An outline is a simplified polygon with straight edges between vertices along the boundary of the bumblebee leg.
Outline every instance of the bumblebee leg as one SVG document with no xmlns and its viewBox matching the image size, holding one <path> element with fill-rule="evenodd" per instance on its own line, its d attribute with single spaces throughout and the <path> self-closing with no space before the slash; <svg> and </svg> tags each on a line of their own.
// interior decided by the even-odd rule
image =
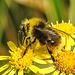
<svg viewBox="0 0 75 75">
<path fill-rule="evenodd" d="M 24 52 L 23 56 L 24 56 L 28 49 L 31 45 L 32 44 L 36 42 L 36 37 L 33 42 L 32 42 L 27 46 L 25 51 Z"/>
<path fill-rule="evenodd" d="M 26 36 L 26 38 L 24 35 L 23 42 L 23 46 L 27 47 L 31 42 L 31 41 L 30 37 Z"/>
<path fill-rule="evenodd" d="M 55 61 L 54 56 L 53 58 L 52 52 L 48 47 L 48 45 L 45 46 L 47 47 L 49 54 L 50 54 L 53 61 Z"/>
<path fill-rule="evenodd" d="M 28 38 L 31 44 L 30 38 L 29 36 L 26 40 L 26 45 L 28 45 Z"/>
</svg>

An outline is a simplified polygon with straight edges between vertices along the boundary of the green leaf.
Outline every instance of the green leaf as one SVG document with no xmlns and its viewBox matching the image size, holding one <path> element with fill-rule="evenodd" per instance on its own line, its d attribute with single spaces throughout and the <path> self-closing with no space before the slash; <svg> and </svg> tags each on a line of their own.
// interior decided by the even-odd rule
<svg viewBox="0 0 75 75">
<path fill-rule="evenodd" d="M 71 21 L 71 22 L 75 27 L 75 0 L 70 0 L 70 12 L 69 17 Z"/>
</svg>

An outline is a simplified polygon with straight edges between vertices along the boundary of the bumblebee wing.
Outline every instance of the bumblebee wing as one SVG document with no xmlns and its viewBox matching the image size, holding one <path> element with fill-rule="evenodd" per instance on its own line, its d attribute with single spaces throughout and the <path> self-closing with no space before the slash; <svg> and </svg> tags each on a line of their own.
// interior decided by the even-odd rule
<svg viewBox="0 0 75 75">
<path fill-rule="evenodd" d="M 57 33 L 66 34 L 68 36 L 70 36 L 75 42 L 75 38 L 73 37 L 68 33 L 65 33 L 67 32 L 54 28 L 50 28 L 53 30 L 59 32 Z"/>
<path fill-rule="evenodd" d="M 71 37 L 75 43 L 75 39 L 74 37 L 73 37 L 69 34 L 64 31 L 54 28 L 51 28 L 54 30 L 58 32 L 59 33 L 64 34 Z M 71 50 L 74 50 L 75 46 L 75 44 L 72 46 L 71 45 Z"/>
</svg>

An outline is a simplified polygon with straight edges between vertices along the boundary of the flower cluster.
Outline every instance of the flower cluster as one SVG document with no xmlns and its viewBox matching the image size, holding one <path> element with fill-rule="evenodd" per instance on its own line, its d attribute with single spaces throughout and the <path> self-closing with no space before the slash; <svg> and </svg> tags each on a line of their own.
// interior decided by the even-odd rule
<svg viewBox="0 0 75 75">
<path fill-rule="evenodd" d="M 75 31 L 75 27 L 71 24 L 69 23 L 71 22 L 67 23 L 62 21 L 62 23 L 58 24 L 58 21 L 57 24 L 53 25 L 52 23 L 52 27 L 57 29 L 57 31 L 61 37 L 62 42 L 59 49 L 58 47 L 56 50 L 52 50 L 52 54 L 53 52 L 52 56 L 54 57 L 54 61 L 53 62 L 52 58 L 48 52 L 47 47 L 44 45 L 41 46 L 39 41 L 37 39 L 36 42 L 33 44 L 32 44 L 30 48 L 29 47 L 27 51 L 26 47 L 26 40 L 25 40 L 23 45 L 19 44 L 21 45 L 17 47 L 14 43 L 10 41 L 8 42 L 7 43 L 10 49 L 9 51 L 10 55 L 11 56 L 0 56 L 0 60 L 8 60 L 8 63 L 1 67 L 0 68 L 0 73 L 3 72 L 3 74 L 1 75 L 15 75 L 13 74 L 18 75 L 26 75 L 30 73 L 31 71 L 36 75 L 46 75 L 44 74 L 53 75 L 67 75 L 65 74 L 73 75 L 75 72 L 75 34 L 74 36 Z M 26 50 L 26 53 L 23 52 L 25 52 Z"/>
</svg>

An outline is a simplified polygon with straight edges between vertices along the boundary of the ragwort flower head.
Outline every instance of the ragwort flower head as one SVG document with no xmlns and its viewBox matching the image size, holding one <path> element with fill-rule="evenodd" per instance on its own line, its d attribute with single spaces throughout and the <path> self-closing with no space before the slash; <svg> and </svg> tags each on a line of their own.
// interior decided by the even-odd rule
<svg viewBox="0 0 75 75">
<path fill-rule="evenodd" d="M 11 55 L 12 56 L 8 59 L 10 60 L 9 63 L 10 64 L 11 64 L 12 69 L 14 66 L 16 70 L 17 69 L 21 70 L 26 69 L 32 64 L 33 58 L 34 54 L 33 56 L 33 51 L 30 49 L 29 48 L 27 52 L 23 57 L 23 53 L 26 49 L 22 46 L 20 46 L 20 48 L 15 47 L 14 46 L 13 51 L 9 51 L 9 52 Z"/>
<path fill-rule="evenodd" d="M 54 62 L 51 60 L 46 60 L 43 62 L 47 62 L 45 63 L 51 65 L 45 68 L 40 69 L 39 72 L 43 74 L 54 75 L 67 75 L 65 74 L 70 75 L 74 75 L 75 73 L 75 51 L 74 53 L 75 49 L 74 51 L 63 50 L 62 52 L 58 53 L 56 57 L 54 57 L 55 61 Z"/>
<path fill-rule="evenodd" d="M 62 23 L 58 23 L 58 22 L 57 20 L 56 22 L 57 24 L 52 25 L 54 24 L 52 23 L 51 23 L 53 28 L 59 29 L 57 31 L 61 37 L 62 38 L 62 42 L 63 46 L 65 46 L 66 51 L 67 49 L 70 50 L 72 45 L 73 47 L 75 44 L 75 26 L 74 26 L 70 23 L 70 19 L 68 23 L 63 21 L 62 19 Z"/>
<path fill-rule="evenodd" d="M 8 45 L 11 50 L 9 51 L 10 55 L 11 56 L 0 56 L 0 60 L 9 60 L 9 63 L 5 64 L 4 66 L 0 67 L 0 72 L 1 72 L 6 69 L 8 69 L 2 74 L 4 75 L 8 74 L 9 75 L 13 75 L 17 73 L 18 71 L 18 75 L 22 75 L 27 72 L 28 69 L 32 69 L 30 70 L 33 71 L 35 73 L 39 72 L 39 68 L 33 65 L 34 58 L 35 60 L 36 58 L 34 56 L 33 51 L 34 50 L 29 48 L 25 55 L 23 55 L 25 50 L 27 49 L 23 46 L 21 44 L 20 47 L 16 47 L 16 46 L 13 42 L 9 41 L 8 44 Z"/>
<path fill-rule="evenodd" d="M 65 74 L 75 73 L 75 52 L 69 51 L 63 51 L 62 53 L 58 53 L 56 57 L 55 56 L 55 60 L 56 68 L 62 72 L 67 73 Z"/>
</svg>

